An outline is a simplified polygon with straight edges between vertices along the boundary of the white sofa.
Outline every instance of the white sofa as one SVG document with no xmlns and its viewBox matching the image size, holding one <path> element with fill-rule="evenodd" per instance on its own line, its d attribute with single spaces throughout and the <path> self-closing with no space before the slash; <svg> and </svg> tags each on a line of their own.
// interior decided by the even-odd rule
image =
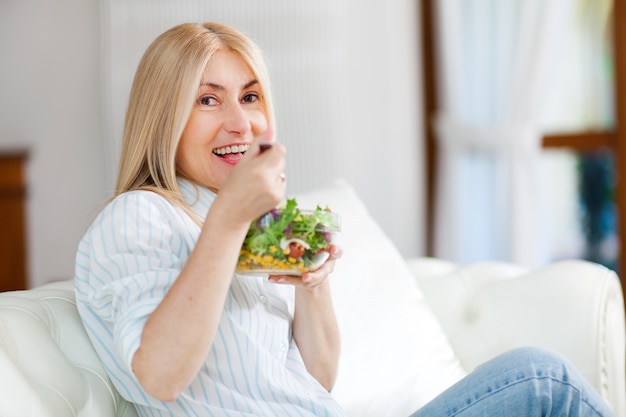
<svg viewBox="0 0 626 417">
<path fill-rule="evenodd" d="M 460 266 L 443 260 L 422 258 L 405 261 L 373 220 L 350 186 L 340 181 L 325 188 L 297 196 L 300 206 L 329 203 L 344 219 L 342 238 L 344 256 L 333 275 L 333 294 L 343 338 L 343 352 L 334 393 L 350 417 L 404 417 L 487 358 L 511 348 L 524 345 L 542 346 L 559 351 L 577 366 L 612 407 L 618 417 L 626 417 L 625 350 L 624 306 L 619 281 L 615 273 L 598 265 L 582 261 L 565 261 L 531 271 L 514 265 L 492 262 Z M 121 398 L 105 373 L 85 333 L 75 308 L 72 281 L 68 279 L 30 290 L 0 294 L 0 417 L 107 417 L 136 416 L 134 408 Z"/>
</svg>

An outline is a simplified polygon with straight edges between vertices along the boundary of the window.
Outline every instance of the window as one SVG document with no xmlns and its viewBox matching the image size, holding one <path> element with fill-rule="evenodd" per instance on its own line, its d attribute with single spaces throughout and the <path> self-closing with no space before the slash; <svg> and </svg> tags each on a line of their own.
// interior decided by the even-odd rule
<svg viewBox="0 0 626 417">
<path fill-rule="evenodd" d="M 563 51 L 562 67 L 553 69 L 562 73 L 562 85 L 554 85 L 551 98 L 546 95 L 543 146 L 549 169 L 574 169 L 576 194 L 569 194 L 573 199 L 577 196 L 587 216 L 579 215 L 578 233 L 570 227 L 571 236 L 561 236 L 563 241 L 571 241 L 582 237 L 586 248 L 574 247 L 559 253 L 555 251 L 554 258 L 569 257 L 578 252 L 581 257 L 603 262 L 616 269 L 626 260 L 626 245 L 620 242 L 626 235 L 626 213 L 626 181 L 615 181 L 616 178 L 626 178 L 626 95 L 626 55 L 623 50 L 626 45 L 626 6 L 619 2 L 576 0 L 570 0 L 572 16 L 564 16 L 569 24 L 568 33 L 572 34 L 571 43 Z M 423 0 L 421 14 L 424 99 L 424 110 L 427 168 L 427 246 L 429 254 L 433 255 L 434 208 L 438 150 L 433 131 L 432 120 L 439 106 L 436 88 L 439 82 L 435 59 L 437 55 L 435 33 L 434 0 Z M 604 242 L 604 256 L 594 253 L 598 239 Z M 565 112 L 558 106 L 565 102 L 570 106 Z M 590 178 L 601 182 L 587 185 Z M 604 191 L 603 195 L 594 195 L 593 191 Z M 588 214 L 594 214 L 592 222 Z"/>
</svg>

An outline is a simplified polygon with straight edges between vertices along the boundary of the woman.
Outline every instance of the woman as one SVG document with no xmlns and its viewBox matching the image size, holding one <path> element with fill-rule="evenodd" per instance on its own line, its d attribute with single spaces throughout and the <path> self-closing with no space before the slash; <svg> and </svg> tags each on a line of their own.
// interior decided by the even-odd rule
<svg viewBox="0 0 626 417">
<path fill-rule="evenodd" d="M 327 278 L 342 250 L 332 246 L 330 259 L 318 270 L 300 277 L 272 276 L 269 283 L 261 277 L 232 276 L 239 251 L 251 221 L 281 203 L 285 193 L 284 166 L 285 149 L 279 142 L 263 153 L 260 144 L 272 141 L 274 125 L 268 78 L 258 49 L 240 33 L 218 24 L 185 24 L 164 33 L 149 47 L 139 66 L 131 91 L 115 198 L 96 219 L 79 246 L 76 265 L 76 290 L 79 310 L 97 350 L 119 391 L 136 405 L 141 415 L 283 415 L 340 414 L 340 409 L 329 394 L 337 369 L 339 339 Z"/>
<path fill-rule="evenodd" d="M 250 40 L 236 30 L 216 23 L 178 25 L 156 38 L 141 60 L 131 91 L 115 198 L 104 208 L 84 236 L 77 253 L 75 283 L 78 309 L 89 335 L 109 375 L 122 396 L 134 403 L 141 416 L 343 416 L 342 410 L 329 393 L 336 376 L 339 351 L 339 334 L 332 304 L 328 277 L 341 253 L 340 247 L 331 246 L 329 259 L 318 270 L 299 276 L 244 277 L 234 274 L 238 254 L 250 222 L 285 199 L 285 147 L 273 140 L 274 122 L 268 77 L 260 52 Z M 546 404 L 549 411 L 558 403 L 566 410 L 561 415 L 610 415 L 604 404 L 572 368 L 550 353 L 526 349 L 496 358 L 421 410 L 416 415 L 484 415 L 508 415 L 524 415 Z"/>
</svg>

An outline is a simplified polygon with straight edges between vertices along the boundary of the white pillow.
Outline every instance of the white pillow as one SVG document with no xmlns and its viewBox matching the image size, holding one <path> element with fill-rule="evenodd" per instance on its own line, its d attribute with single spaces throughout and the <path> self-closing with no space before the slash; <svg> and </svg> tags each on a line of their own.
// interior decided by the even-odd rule
<svg viewBox="0 0 626 417">
<path fill-rule="evenodd" d="M 404 260 L 391 241 L 372 218 L 352 187 L 342 179 L 326 187 L 294 196 L 301 208 L 313 208 L 317 205 L 329 207 L 342 216 L 342 229 L 337 240 L 344 250 L 343 257 L 338 261 L 332 279 L 333 298 L 342 335 L 342 355 L 340 359 L 338 378 L 332 392 L 350 417 L 406 417 L 459 379 L 465 374 L 447 338 L 424 298 Z"/>
</svg>

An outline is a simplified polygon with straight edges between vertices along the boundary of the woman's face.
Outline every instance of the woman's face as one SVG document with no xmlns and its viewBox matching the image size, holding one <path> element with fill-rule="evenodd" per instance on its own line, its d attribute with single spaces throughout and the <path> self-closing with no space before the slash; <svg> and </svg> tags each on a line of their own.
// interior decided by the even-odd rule
<svg viewBox="0 0 626 417">
<path fill-rule="evenodd" d="M 177 152 L 177 170 L 187 178 L 217 192 L 232 169 L 238 162 L 254 137 L 261 135 L 269 126 L 260 85 L 252 71 L 238 53 L 228 50 L 221 50 L 213 55 L 204 72 L 193 109 L 181 137 Z"/>
</svg>

